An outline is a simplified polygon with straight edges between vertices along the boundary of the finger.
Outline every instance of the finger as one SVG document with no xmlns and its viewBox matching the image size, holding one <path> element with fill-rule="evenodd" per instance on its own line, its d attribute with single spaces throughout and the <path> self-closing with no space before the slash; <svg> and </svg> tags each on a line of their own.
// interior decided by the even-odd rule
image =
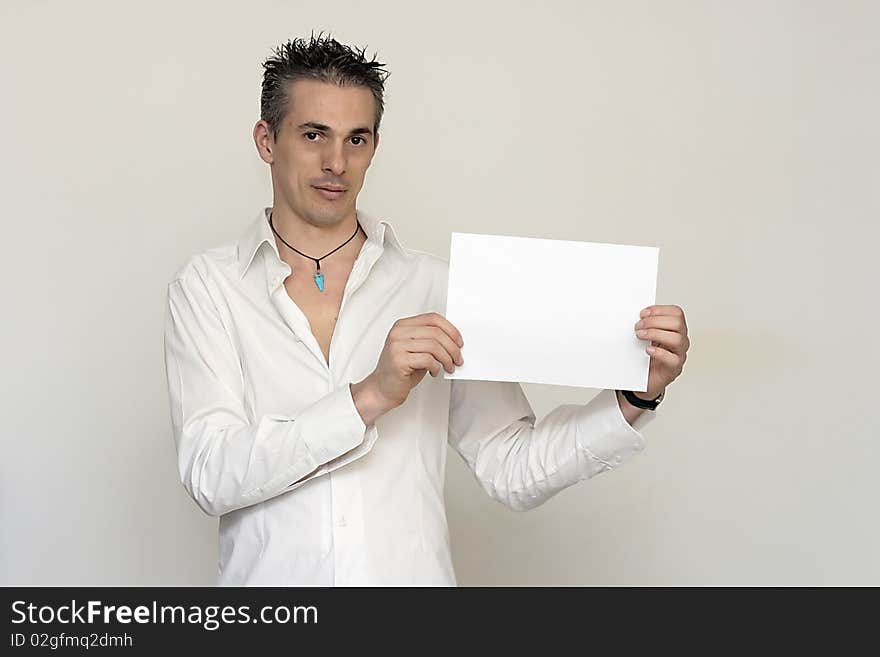
<svg viewBox="0 0 880 657">
<path fill-rule="evenodd" d="M 428 339 L 414 339 L 404 342 L 403 346 L 406 351 L 410 353 L 427 353 L 432 355 L 436 360 L 440 361 L 448 372 L 452 373 L 456 369 L 452 357 L 438 340 Z"/>
<path fill-rule="evenodd" d="M 678 305 L 664 305 L 656 304 L 647 307 L 641 312 L 650 311 L 649 315 L 676 315 L 683 316 L 683 311 Z"/>
<path fill-rule="evenodd" d="M 654 305 L 644 308 L 640 313 L 640 317 L 669 315 L 674 316 L 678 316 L 684 319 L 684 312 L 682 308 L 676 305 Z"/>
<path fill-rule="evenodd" d="M 635 325 L 635 329 L 644 328 L 656 328 L 674 331 L 681 333 L 686 332 L 686 326 L 682 318 L 670 315 L 654 316 L 653 315 L 639 320 Z"/>
<path fill-rule="evenodd" d="M 635 332 L 639 339 L 650 340 L 657 342 L 663 348 L 676 353 L 683 353 L 685 344 L 684 338 L 681 334 L 676 332 L 657 329 L 640 329 Z"/>
<path fill-rule="evenodd" d="M 450 336 L 450 337 L 459 347 L 463 347 L 463 340 L 461 335 L 457 328 L 443 316 L 438 313 L 427 313 L 398 320 L 398 324 L 402 326 L 435 326 L 441 329 Z"/>
<path fill-rule="evenodd" d="M 400 337 L 408 340 L 421 339 L 432 339 L 440 342 L 453 359 L 457 365 L 463 365 L 463 359 L 460 348 L 447 333 L 438 327 L 430 326 L 411 326 L 401 329 Z"/>
<path fill-rule="evenodd" d="M 667 350 L 661 347 L 652 347 L 647 348 L 649 354 L 650 354 L 652 360 L 656 360 L 666 366 L 671 370 L 680 372 L 683 367 L 685 358 L 682 356 Z"/>
<path fill-rule="evenodd" d="M 433 378 L 439 375 L 442 365 L 429 353 L 420 352 L 418 353 L 410 353 L 408 359 L 407 365 L 414 370 L 428 370 Z"/>
</svg>

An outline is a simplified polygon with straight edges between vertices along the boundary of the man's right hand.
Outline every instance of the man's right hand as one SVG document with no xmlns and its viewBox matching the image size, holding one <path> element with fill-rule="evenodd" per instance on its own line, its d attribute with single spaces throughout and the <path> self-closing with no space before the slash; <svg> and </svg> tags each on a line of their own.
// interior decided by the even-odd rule
<svg viewBox="0 0 880 657">
<path fill-rule="evenodd" d="M 428 371 L 436 378 L 442 367 L 451 374 L 457 365 L 463 364 L 461 353 L 463 342 L 460 332 L 439 313 L 427 313 L 397 320 L 388 333 L 384 347 L 375 370 L 363 381 L 351 385 L 352 397 L 366 425 L 370 425 L 381 415 L 402 404 L 412 390 L 424 377 Z"/>
</svg>

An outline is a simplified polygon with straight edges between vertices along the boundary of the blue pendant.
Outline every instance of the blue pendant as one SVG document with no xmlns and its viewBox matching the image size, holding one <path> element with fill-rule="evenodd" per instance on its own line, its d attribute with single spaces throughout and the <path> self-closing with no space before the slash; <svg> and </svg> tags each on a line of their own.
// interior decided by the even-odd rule
<svg viewBox="0 0 880 657">
<path fill-rule="evenodd" d="M 317 272 L 314 276 L 314 279 L 319 291 L 324 292 L 324 277 L 321 272 Z"/>
</svg>

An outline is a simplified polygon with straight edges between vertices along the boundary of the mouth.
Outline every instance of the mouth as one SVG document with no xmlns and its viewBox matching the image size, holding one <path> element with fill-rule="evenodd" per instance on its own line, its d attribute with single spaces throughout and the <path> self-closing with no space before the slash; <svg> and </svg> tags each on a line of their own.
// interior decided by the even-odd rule
<svg viewBox="0 0 880 657">
<path fill-rule="evenodd" d="M 328 187 L 322 186 L 321 187 L 315 186 L 313 188 L 326 199 L 333 200 L 340 198 L 345 194 L 346 190 L 345 188 L 326 186 Z"/>
</svg>

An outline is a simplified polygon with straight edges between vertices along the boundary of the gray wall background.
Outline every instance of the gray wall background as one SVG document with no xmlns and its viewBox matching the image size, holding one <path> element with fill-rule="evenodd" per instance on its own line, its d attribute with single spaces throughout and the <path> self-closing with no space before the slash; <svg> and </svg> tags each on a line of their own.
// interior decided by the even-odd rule
<svg viewBox="0 0 880 657">
<path fill-rule="evenodd" d="M 382 141 L 358 205 L 393 221 L 406 245 L 447 257 L 452 230 L 660 246 L 658 302 L 680 304 L 688 315 L 692 348 L 683 376 L 670 387 L 657 421 L 646 430 L 649 448 L 622 469 L 568 489 L 536 510 L 518 515 L 485 497 L 457 455 L 450 454 L 447 497 L 456 569 L 461 584 L 734 585 L 880 584 L 877 398 L 878 164 L 878 4 L 870 2 L 577 1 L 408 3 L 339 1 L 326 8 L 303 2 L 7 2 L 0 4 L 2 220 L 3 356 L 0 481 L 0 585 L 211 585 L 216 573 L 216 519 L 202 515 L 177 480 L 161 348 L 165 287 L 172 273 L 193 253 L 234 239 L 272 195 L 268 167 L 258 159 L 250 134 L 259 114 L 260 64 L 281 41 L 321 29 L 377 54 L 390 68 Z M 560 403 L 586 402 L 597 390 L 524 385 L 539 418 Z"/>
</svg>

